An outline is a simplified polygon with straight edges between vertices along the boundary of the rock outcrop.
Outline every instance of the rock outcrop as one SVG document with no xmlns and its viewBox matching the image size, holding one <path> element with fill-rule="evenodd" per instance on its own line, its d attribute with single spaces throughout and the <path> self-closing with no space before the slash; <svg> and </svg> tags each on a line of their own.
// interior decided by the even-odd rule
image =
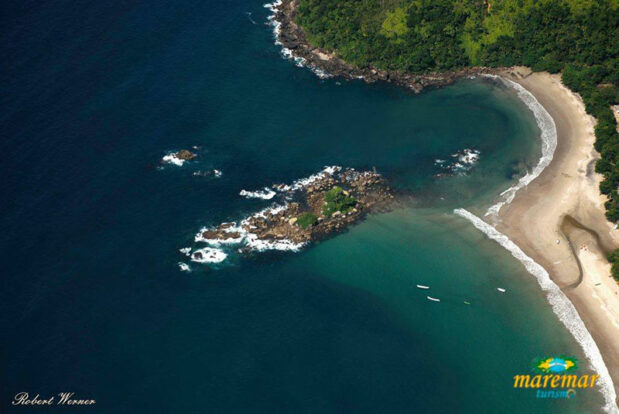
<svg viewBox="0 0 619 414">
<path fill-rule="evenodd" d="M 197 155 L 188 150 L 183 149 L 179 151 L 174 154 L 175 157 L 181 160 L 188 161 L 193 159 L 197 157 Z"/>
<path fill-rule="evenodd" d="M 392 205 L 394 198 L 391 188 L 383 177 L 375 171 L 358 172 L 352 169 L 338 170 L 331 174 L 323 174 L 307 185 L 284 193 L 289 200 L 285 205 L 272 208 L 250 216 L 241 222 L 239 226 L 234 223 L 223 223 L 216 227 L 202 231 L 201 238 L 210 241 L 216 241 L 220 243 L 229 243 L 238 239 L 249 238 L 253 241 L 262 241 L 268 243 L 274 243 L 285 241 L 294 245 L 302 245 L 325 238 L 344 229 L 363 218 L 367 213 L 378 208 L 387 209 Z M 309 215 L 313 219 L 304 226 L 299 219 L 303 215 Z M 340 198 L 328 205 L 329 194 L 336 194 Z"/>
<path fill-rule="evenodd" d="M 335 53 L 330 53 L 314 46 L 309 43 L 302 28 L 294 22 L 297 11 L 298 0 L 282 0 L 281 4 L 275 10 L 274 20 L 279 23 L 279 30 L 278 39 L 284 48 L 290 50 L 292 57 L 303 59 L 306 66 L 319 69 L 331 75 L 348 79 L 362 79 L 369 84 L 378 81 L 390 82 L 404 87 L 418 93 L 422 91 L 425 87 L 434 86 L 438 87 L 448 85 L 459 79 L 485 73 L 499 73 L 501 68 L 476 67 L 440 73 L 413 74 L 392 70 L 384 70 L 372 67 L 359 68 L 349 64 L 337 57 Z"/>
</svg>

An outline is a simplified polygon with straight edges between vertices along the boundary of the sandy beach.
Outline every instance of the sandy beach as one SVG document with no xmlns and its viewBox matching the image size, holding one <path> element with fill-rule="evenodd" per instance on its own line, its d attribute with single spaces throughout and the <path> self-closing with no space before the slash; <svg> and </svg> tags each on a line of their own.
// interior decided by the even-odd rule
<svg viewBox="0 0 619 414">
<path fill-rule="evenodd" d="M 540 176 L 517 193 L 512 203 L 503 207 L 499 215 L 500 221 L 495 227 L 511 238 L 523 251 L 546 269 L 555 283 L 559 286 L 573 303 L 598 346 L 613 380 L 615 389 L 619 394 L 619 286 L 610 275 L 610 266 L 605 258 L 605 253 L 619 246 L 619 230 L 614 230 L 604 216 L 604 198 L 599 192 L 598 187 L 601 177 L 594 172 L 594 163 L 598 156 L 594 149 L 594 119 L 586 114 L 582 100 L 560 83 L 560 75 L 551 75 L 547 73 L 531 73 L 527 68 L 515 68 L 501 75 L 518 83 L 531 92 L 552 117 L 556 123 L 558 141 L 553 160 Z"/>
</svg>

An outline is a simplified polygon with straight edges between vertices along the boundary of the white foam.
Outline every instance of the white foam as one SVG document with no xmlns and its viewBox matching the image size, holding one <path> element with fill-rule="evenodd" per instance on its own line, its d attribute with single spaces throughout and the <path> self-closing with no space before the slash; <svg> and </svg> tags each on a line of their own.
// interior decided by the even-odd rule
<svg viewBox="0 0 619 414">
<path fill-rule="evenodd" d="M 317 181 L 325 178 L 328 176 L 332 176 L 343 169 L 339 166 L 325 166 L 322 171 L 305 178 L 299 179 L 295 181 L 289 186 L 284 186 L 287 188 L 294 191 L 299 190 L 305 188 L 313 183 Z"/>
<path fill-rule="evenodd" d="M 282 4 L 282 0 L 277 0 L 272 3 L 267 3 L 262 6 L 266 8 L 271 11 L 271 15 L 267 16 L 269 23 L 273 28 L 273 32 L 275 40 L 275 45 L 282 45 L 279 39 L 279 37 L 281 30 L 281 23 L 275 19 L 275 14 L 278 12 L 279 8 Z M 286 49 L 291 54 L 290 49 L 283 48 Z"/>
<path fill-rule="evenodd" d="M 201 249 L 194 251 L 191 256 L 191 260 L 195 262 L 202 263 L 219 263 L 224 261 L 227 257 L 226 253 L 220 249 L 215 248 L 211 247 L 206 247 Z M 198 252 L 202 256 L 198 258 Z"/>
<path fill-rule="evenodd" d="M 191 247 L 187 247 L 179 249 L 179 252 L 186 255 L 187 256 L 189 256 L 191 251 Z"/>
<path fill-rule="evenodd" d="M 266 186 L 263 190 L 255 191 L 253 191 L 241 190 L 239 194 L 240 195 L 246 198 L 258 198 L 268 200 L 273 198 L 276 194 L 276 192 L 272 190 L 267 187 Z"/>
<path fill-rule="evenodd" d="M 478 163 L 481 151 L 473 149 L 466 148 L 451 155 L 451 156 L 455 161 L 449 164 L 447 160 L 435 159 L 435 165 L 454 174 L 463 175 L 467 173 Z"/>
<path fill-rule="evenodd" d="M 293 241 L 285 239 L 279 240 L 264 240 L 258 239 L 256 235 L 252 233 L 248 233 L 246 240 L 246 246 L 251 249 L 260 252 L 269 250 L 292 251 L 297 252 L 306 244 L 302 243 L 294 243 Z"/>
<path fill-rule="evenodd" d="M 532 170 L 524 176 L 513 186 L 504 191 L 500 195 L 500 201 L 489 208 L 485 215 L 497 220 L 497 216 L 500 210 L 504 205 L 512 202 L 517 191 L 526 186 L 537 177 L 551 163 L 557 144 L 557 135 L 556 126 L 554 120 L 546 110 L 531 93 L 519 84 L 508 79 L 503 78 L 496 75 L 486 74 L 482 76 L 500 80 L 505 84 L 515 89 L 519 97 L 533 113 L 537 123 L 541 131 L 542 151 L 542 155 L 538 163 Z"/>
<path fill-rule="evenodd" d="M 280 204 L 274 204 L 248 216 L 239 223 L 232 223 L 222 231 L 228 233 L 239 233 L 237 238 L 222 238 L 208 239 L 202 234 L 210 228 L 203 227 L 194 237 L 195 242 L 203 242 L 214 248 L 233 244 L 244 245 L 248 250 L 263 251 L 271 250 L 292 251 L 299 251 L 307 243 L 296 243 L 289 239 L 267 240 L 259 239 L 257 234 L 253 232 L 255 228 L 251 223 L 252 219 L 259 218 L 270 219 L 274 216 L 284 211 L 290 206 L 286 203 Z M 253 192 L 242 190 L 240 195 L 250 198 L 272 199 L 279 192 L 291 197 L 292 193 L 302 189 L 320 180 L 334 175 L 343 169 L 339 166 L 325 166 L 321 171 L 308 177 L 296 180 L 291 184 L 280 185 Z M 362 173 L 349 169 L 344 174 L 347 179 L 361 175 L 369 175 L 369 171 Z"/>
<path fill-rule="evenodd" d="M 467 149 L 469 148 L 462 150 L 464 151 L 460 154 L 456 154 L 457 157 L 459 161 L 465 164 L 469 165 L 473 165 L 477 163 L 479 159 L 480 151 L 478 150 Z"/>
<path fill-rule="evenodd" d="M 253 217 L 257 217 L 270 218 L 267 216 L 272 216 L 276 215 L 281 212 L 286 210 L 288 206 L 287 204 L 273 204 L 271 206 L 259 211 L 241 222 L 241 225 L 248 224 L 249 219 Z"/>
<path fill-rule="evenodd" d="M 313 65 L 306 65 L 315 75 L 321 79 L 327 79 L 332 77 L 334 76 L 330 74 L 323 69 L 315 66 Z"/>
<path fill-rule="evenodd" d="M 248 217 L 241 222 L 240 226 L 245 246 L 251 250 L 260 251 L 258 252 L 269 250 L 294 251 L 299 251 L 306 243 L 294 243 L 293 241 L 285 239 L 277 240 L 262 240 L 258 238 L 258 235 L 246 229 L 250 229 L 253 227 L 250 223 L 250 219 L 259 217 L 268 219 L 287 209 L 289 204 L 273 204 L 273 205 L 262 210 Z"/>
<path fill-rule="evenodd" d="M 187 161 L 177 157 L 175 153 L 171 153 L 162 157 L 162 162 L 175 165 L 177 166 L 181 166 Z"/>
<path fill-rule="evenodd" d="M 232 223 L 232 226 L 222 230 L 227 233 L 239 233 L 239 237 L 235 238 L 215 239 L 208 239 L 203 236 L 204 231 L 213 230 L 205 227 L 198 232 L 194 238 L 195 242 L 203 242 L 215 246 L 234 244 L 237 244 L 242 242 L 245 236 L 245 230 L 240 227 L 235 224 L 237 223 Z"/>
<path fill-rule="evenodd" d="M 191 272 L 191 269 L 188 264 L 181 262 L 179 262 L 178 265 L 181 271 L 190 272 Z"/>
<path fill-rule="evenodd" d="M 211 176 L 216 178 L 220 178 L 222 175 L 222 171 L 215 169 L 211 170 L 207 170 L 205 171 L 199 170 L 201 171 L 195 171 L 191 174 L 194 176 L 207 177 Z"/>
<path fill-rule="evenodd" d="M 491 225 L 464 209 L 455 209 L 454 213 L 468 220 L 479 230 L 506 249 L 525 266 L 526 270 L 535 277 L 546 296 L 554 312 L 580 345 L 593 368 L 600 377 L 597 383 L 605 400 L 604 410 L 609 413 L 619 413 L 616 403 L 616 394 L 611 377 L 596 344 L 573 305 L 561 290 L 551 279 L 547 271 L 526 254 L 512 241 L 506 236 L 498 231 Z"/>
<path fill-rule="evenodd" d="M 238 233 L 239 237 L 235 238 L 217 239 L 207 239 L 202 235 L 209 228 L 203 228 L 195 235 L 195 242 L 204 242 L 214 247 L 218 247 L 223 245 L 242 244 L 250 250 L 254 250 L 260 252 L 270 250 L 293 251 L 299 251 L 306 243 L 295 243 L 289 239 L 273 240 L 260 240 L 257 235 L 250 230 L 255 226 L 250 225 L 251 218 L 263 218 L 268 219 L 287 209 L 288 204 L 274 204 L 253 214 L 242 220 L 239 225 L 235 223 L 223 230 L 225 233 Z"/>
<path fill-rule="evenodd" d="M 333 76 L 320 68 L 312 64 L 309 64 L 305 58 L 299 56 L 295 56 L 292 50 L 283 46 L 282 42 L 280 41 L 281 23 L 275 19 L 275 16 L 282 4 L 282 0 L 277 0 L 272 3 L 267 3 L 262 6 L 266 8 L 272 12 L 267 18 L 269 23 L 273 28 L 273 35 L 275 39 L 275 45 L 283 47 L 280 52 L 283 58 L 292 60 L 297 67 L 305 67 L 309 69 L 317 76 L 321 79 L 325 79 Z"/>
</svg>

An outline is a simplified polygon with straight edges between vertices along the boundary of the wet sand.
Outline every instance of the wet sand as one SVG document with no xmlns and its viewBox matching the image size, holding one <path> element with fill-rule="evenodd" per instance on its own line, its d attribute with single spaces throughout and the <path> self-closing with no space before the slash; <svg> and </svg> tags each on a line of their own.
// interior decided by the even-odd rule
<svg viewBox="0 0 619 414">
<path fill-rule="evenodd" d="M 614 230 L 604 215 L 604 197 L 599 192 L 598 188 L 601 177 L 594 172 L 594 162 L 599 156 L 594 149 L 594 119 L 586 114 L 582 100 L 560 83 L 560 75 L 551 75 L 547 73 L 531 73 L 527 68 L 515 68 L 501 75 L 520 84 L 531 92 L 552 117 L 556 123 L 558 144 L 552 162 L 534 181 L 518 192 L 511 204 L 507 205 L 500 211 L 497 229 L 510 237 L 523 251 L 546 269 L 555 283 L 559 286 L 573 303 L 598 346 L 613 380 L 615 388 L 619 394 L 619 286 L 610 275 L 610 266 L 605 258 L 605 253 L 619 246 L 619 230 Z"/>
</svg>

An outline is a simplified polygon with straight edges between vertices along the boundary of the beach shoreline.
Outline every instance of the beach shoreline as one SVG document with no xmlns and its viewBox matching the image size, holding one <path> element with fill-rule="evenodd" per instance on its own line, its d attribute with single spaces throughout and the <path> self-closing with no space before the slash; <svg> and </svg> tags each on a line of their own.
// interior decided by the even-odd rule
<svg viewBox="0 0 619 414">
<path fill-rule="evenodd" d="M 415 75 L 369 68 L 359 69 L 312 45 L 306 39 L 302 29 L 294 24 L 297 0 L 277 0 L 265 6 L 273 12 L 269 20 L 274 29 L 274 35 L 284 57 L 294 60 L 297 66 L 308 68 L 322 78 L 334 76 L 346 79 L 361 79 L 368 83 L 383 81 L 396 84 L 418 93 L 425 88 L 446 86 L 460 79 L 480 76 L 497 77 L 516 83 L 530 93 L 550 116 L 556 127 L 556 149 L 552 148 L 542 157 L 536 171 L 523 182 L 507 190 L 479 225 L 492 224 L 535 263 L 539 264 L 575 308 L 577 314 L 595 342 L 595 355 L 601 356 L 613 383 L 615 394 L 619 394 L 619 286 L 611 276 L 606 253 L 619 246 L 619 231 L 613 229 L 604 214 L 604 198 L 599 191 L 600 175 L 594 172 L 595 161 L 600 157 L 593 148 L 595 119 L 586 113 L 582 99 L 562 84 L 560 75 L 540 72 L 534 73 L 525 67 L 503 68 L 475 67 L 456 72 Z M 563 321 L 583 348 L 587 341 Z M 609 412 L 615 412 L 618 401 L 614 395 L 615 405 Z"/>
<path fill-rule="evenodd" d="M 610 274 L 610 267 L 605 258 L 605 253 L 619 246 L 619 231 L 614 230 L 604 215 L 604 198 L 598 190 L 601 177 L 594 172 L 594 163 L 599 156 L 594 149 L 594 119 L 586 113 L 582 100 L 561 83 L 560 76 L 546 73 L 533 73 L 527 68 L 514 68 L 503 72 L 501 76 L 519 84 L 531 93 L 553 118 L 557 131 L 557 146 L 553 159 L 537 178 L 517 192 L 512 202 L 504 205 L 498 215 L 497 229 L 505 234 L 529 256 L 546 269 L 553 280 L 574 305 L 598 347 L 613 381 L 615 390 L 619 393 L 619 287 Z"/>
</svg>

